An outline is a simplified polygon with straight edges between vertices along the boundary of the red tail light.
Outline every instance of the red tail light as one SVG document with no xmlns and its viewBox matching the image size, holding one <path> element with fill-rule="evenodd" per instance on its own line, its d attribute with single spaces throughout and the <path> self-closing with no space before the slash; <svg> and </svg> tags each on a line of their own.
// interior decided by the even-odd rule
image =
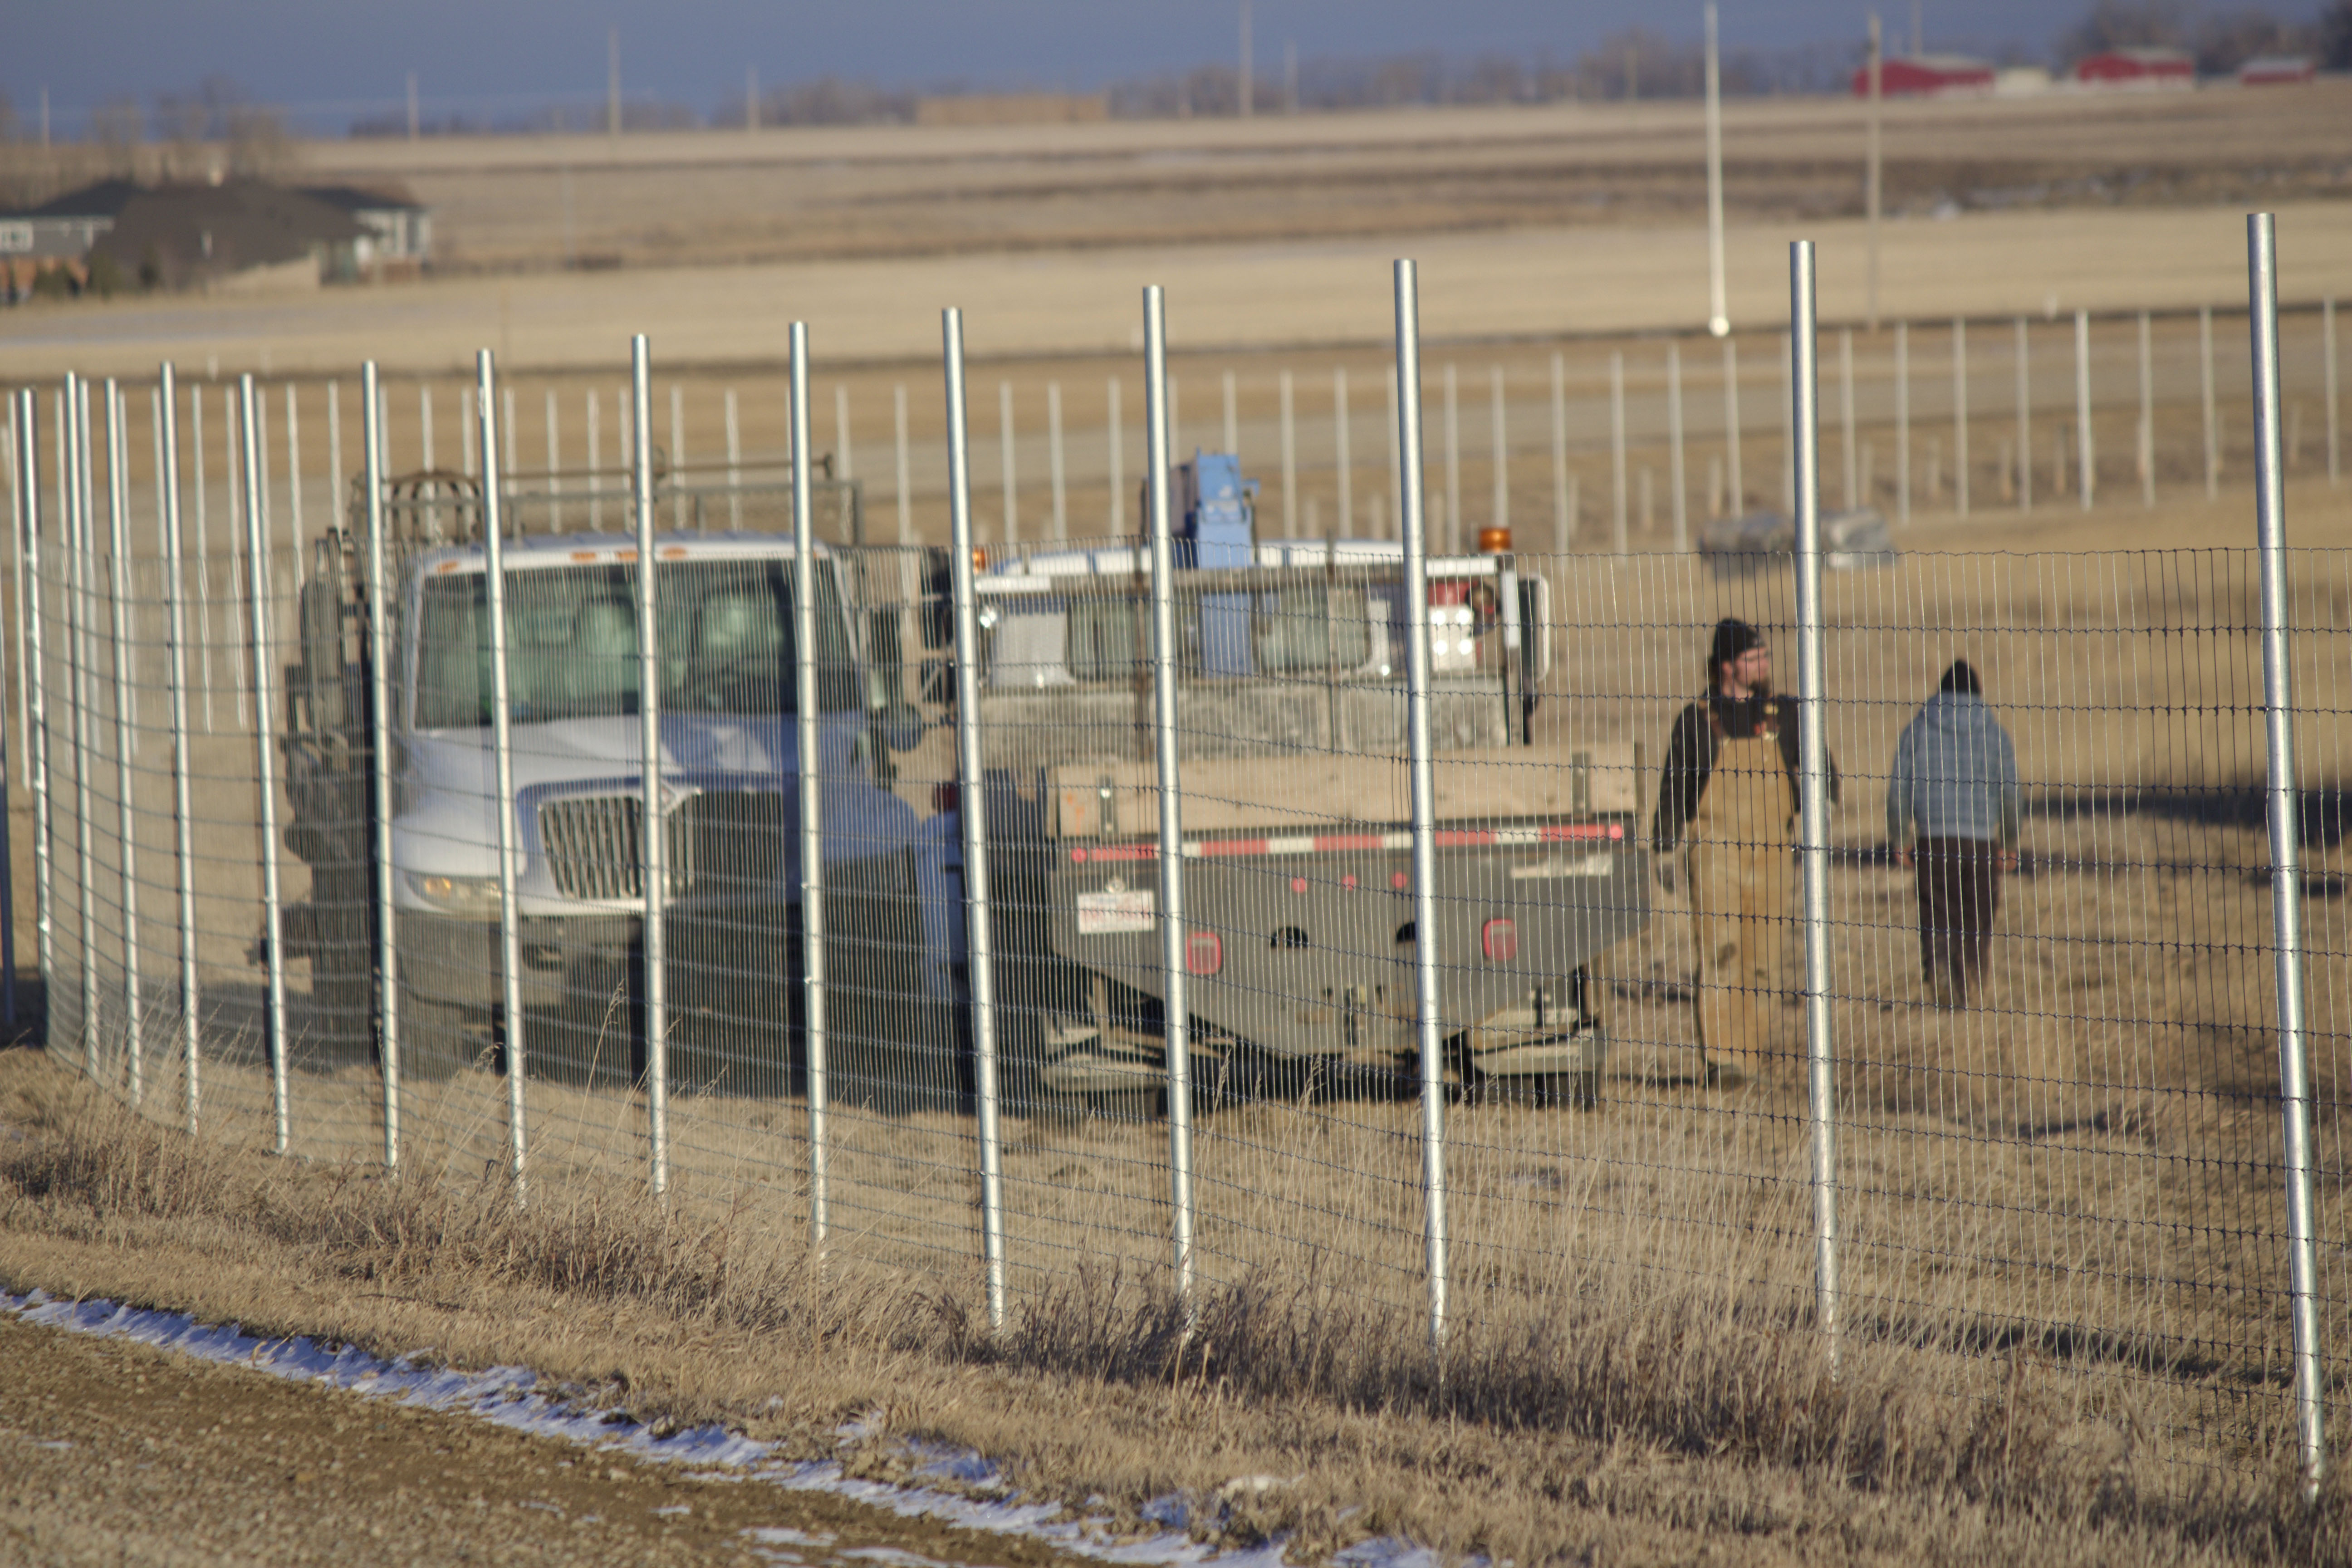
<svg viewBox="0 0 2352 1568">
<path fill-rule="evenodd" d="M 1223 957 L 1221 935 L 1213 931 L 1195 931 L 1189 933 L 1186 943 L 1186 966 L 1189 973 L 1198 976 L 1212 976 L 1221 972 Z"/>
<path fill-rule="evenodd" d="M 1517 956 L 1518 942 L 1515 920 L 1505 918 L 1486 920 L 1482 928 L 1482 948 L 1486 958 L 1491 963 L 1505 963 L 1514 962 Z"/>
</svg>

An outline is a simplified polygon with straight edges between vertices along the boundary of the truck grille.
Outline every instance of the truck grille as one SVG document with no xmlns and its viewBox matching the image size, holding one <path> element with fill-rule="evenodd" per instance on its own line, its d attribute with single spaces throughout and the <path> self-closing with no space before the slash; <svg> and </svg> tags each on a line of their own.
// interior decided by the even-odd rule
<svg viewBox="0 0 2352 1568">
<path fill-rule="evenodd" d="M 670 898 L 749 896 L 766 890 L 783 869 L 784 796 L 774 791 L 710 791 L 691 795 L 665 816 L 666 881 Z M 597 900 L 642 898 L 641 799 L 634 795 L 570 797 L 547 803 L 540 810 L 541 840 L 556 888 L 566 897 Z"/>
</svg>

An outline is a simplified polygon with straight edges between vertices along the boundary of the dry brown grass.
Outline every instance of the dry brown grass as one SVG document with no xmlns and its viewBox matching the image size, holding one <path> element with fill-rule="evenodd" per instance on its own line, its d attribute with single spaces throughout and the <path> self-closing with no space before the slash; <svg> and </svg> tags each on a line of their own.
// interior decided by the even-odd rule
<svg viewBox="0 0 2352 1568">
<path fill-rule="evenodd" d="M 0 1057 L 11 1143 L 0 1158 L 0 1268 L 13 1287 L 102 1294 L 404 1352 L 427 1342 L 456 1363 L 523 1362 L 594 1398 L 655 1420 L 720 1419 L 800 1453 L 835 1455 L 836 1422 L 879 1408 L 877 1435 L 848 1452 L 855 1472 L 905 1477 L 908 1437 L 967 1445 L 997 1458 L 1021 1491 L 1075 1501 L 1098 1492 L 1126 1515 L 1171 1489 L 1193 1498 L 1197 1531 L 1231 1542 L 1287 1532 L 1303 1561 L 1381 1531 L 1517 1561 L 1687 1561 L 1729 1544 L 1751 1561 L 2341 1562 L 2352 1559 L 2339 1500 L 2305 1510 L 2271 1453 L 2216 1470 L 2168 1439 L 2159 1399 L 2067 1374 L 2043 1352 L 1932 1361 L 1860 1340 L 1832 1380 L 1805 1324 L 1790 1268 L 1719 1246 L 1707 1274 L 1663 1282 L 1628 1270 L 1540 1310 L 1466 1317 L 1442 1362 L 1431 1360 L 1412 1322 L 1312 1276 L 1253 1276 L 1205 1291 L 1192 1331 L 1154 1278 L 1106 1260 L 1025 1298 L 1005 1336 L 985 1333 L 971 1278 L 920 1280 L 842 1255 L 816 1274 L 801 1242 L 746 1226 L 743 1211 L 660 1209 L 626 1183 L 546 1183 L 526 1209 L 499 1182 L 458 1182 L 274 1160 L 146 1125 L 33 1052 Z M 1296 1478 L 1259 1493 L 1219 1491 L 1232 1477 Z"/>
</svg>

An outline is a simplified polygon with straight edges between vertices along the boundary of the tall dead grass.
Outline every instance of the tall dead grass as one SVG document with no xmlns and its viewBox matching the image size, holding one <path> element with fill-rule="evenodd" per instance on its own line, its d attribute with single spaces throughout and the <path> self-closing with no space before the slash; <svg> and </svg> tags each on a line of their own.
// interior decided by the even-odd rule
<svg viewBox="0 0 2352 1568">
<path fill-rule="evenodd" d="M 1815 1500 L 1808 1533 L 1897 1509 L 1924 1521 L 1961 1509 L 2009 1555 L 2031 1538 L 2054 1561 L 2093 1561 L 2125 1546 L 2145 1560 L 2352 1563 L 2352 1501 L 2340 1483 L 2306 1507 L 2278 1453 L 2225 1471 L 2169 1446 L 2147 1399 L 2065 1372 L 2042 1353 L 1922 1361 L 1917 1348 L 1856 1342 L 1832 1375 L 1797 1282 L 1731 1260 L 1713 1277 L 1637 1280 L 1465 1314 L 1441 1355 L 1388 1305 L 1310 1269 L 1205 1289 L 1189 1315 L 1159 1278 L 1120 1264 L 1087 1265 L 1026 1299 L 1004 1335 L 988 1333 L 973 1279 L 939 1283 L 845 1260 L 814 1269 L 804 1244 L 746 1224 L 742 1209 L 683 1213 L 617 1184 L 581 1181 L 520 1205 L 503 1180 L 455 1181 L 270 1158 L 157 1127 L 30 1052 L 0 1058 L 0 1119 L 19 1135 L 0 1149 L 0 1232 L 126 1245 L 158 1226 L 204 1234 L 209 1247 L 350 1289 L 499 1289 L 562 1316 L 593 1365 L 599 1308 L 625 1307 L 667 1322 L 682 1348 L 723 1331 L 818 1364 L 998 1373 L 1022 1379 L 1043 1408 L 1090 1415 L 1108 1388 L 1148 1401 L 1213 1400 L 1260 1451 L 1305 1468 L 1330 1459 L 1341 1430 L 1362 1450 L 1325 1487 L 1216 1499 L 1215 1470 L 1166 1452 L 1081 1455 L 1053 1442 L 1013 1464 L 1024 1490 L 1077 1497 L 1101 1492 L 1132 1513 L 1157 1489 L 1192 1490 L 1196 1530 L 1237 1540 L 1283 1531 L 1327 1551 L 1371 1528 L 1415 1528 L 1412 1510 L 1365 1508 L 1404 1464 L 1428 1464 L 1430 1433 L 1483 1433 L 1473 1464 L 1452 1453 L 1440 1493 L 1491 1515 L 1532 1485 L 1548 1509 L 1626 1510 L 1706 1532 L 1760 1528 L 1725 1476 L 1788 1475 Z M 732 1408 L 672 1411 L 659 1376 L 607 1393 L 639 1413 L 757 1420 L 757 1385 L 740 1389 Z M 1591 1454 L 1642 1454 L 1664 1468 L 1635 1484 L 1603 1464 L 1570 1484 L 1549 1456 L 1565 1440 Z M 899 1410 L 892 1424 L 903 1435 L 959 1433 L 941 1411 Z M 1465 1541 L 1526 1540 L 1494 1517 Z"/>
</svg>

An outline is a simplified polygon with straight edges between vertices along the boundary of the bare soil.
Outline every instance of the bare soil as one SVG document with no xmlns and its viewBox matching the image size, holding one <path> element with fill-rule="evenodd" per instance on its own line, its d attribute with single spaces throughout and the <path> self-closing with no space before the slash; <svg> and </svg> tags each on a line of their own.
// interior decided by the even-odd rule
<svg viewBox="0 0 2352 1568">
<path fill-rule="evenodd" d="M 475 1418 L 303 1385 L 131 1342 L 94 1339 L 0 1317 L 0 1547 L 8 1561 L 28 1564 L 396 1563 L 845 1563 L 879 1552 L 941 1563 L 1016 1565 L 1066 1560 L 1034 1544 L 898 1516 L 821 1494 L 787 1491 L 520 1434 Z M 779 1531 L 786 1555 L 747 1532 Z"/>
</svg>

